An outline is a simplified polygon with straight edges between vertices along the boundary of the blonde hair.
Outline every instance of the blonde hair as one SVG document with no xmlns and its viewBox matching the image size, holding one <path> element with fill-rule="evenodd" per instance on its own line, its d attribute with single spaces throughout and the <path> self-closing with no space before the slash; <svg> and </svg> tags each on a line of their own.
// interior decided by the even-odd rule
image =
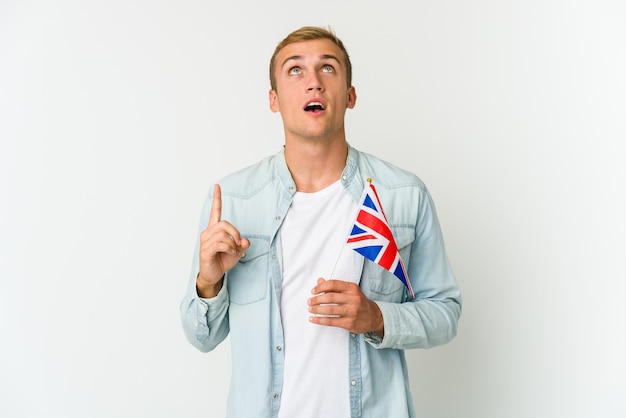
<svg viewBox="0 0 626 418">
<path fill-rule="evenodd" d="M 330 28 L 327 29 L 322 27 L 304 26 L 291 33 L 277 45 L 271 58 L 269 72 L 271 88 L 272 90 L 276 90 L 275 58 L 280 51 L 289 44 L 306 41 L 322 39 L 327 39 L 337 45 L 344 55 L 344 62 L 346 70 L 347 87 L 350 87 L 352 82 L 352 67 L 348 53 L 343 43 Z"/>
</svg>

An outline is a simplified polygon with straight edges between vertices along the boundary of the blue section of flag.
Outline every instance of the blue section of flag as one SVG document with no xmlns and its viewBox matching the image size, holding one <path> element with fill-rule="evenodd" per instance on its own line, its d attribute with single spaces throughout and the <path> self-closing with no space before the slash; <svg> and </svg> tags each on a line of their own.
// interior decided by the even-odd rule
<svg viewBox="0 0 626 418">
<path fill-rule="evenodd" d="M 368 246 L 364 247 L 356 248 L 354 250 L 362 255 L 366 258 L 370 260 L 375 260 L 382 249 L 384 247 L 380 246 Z"/>
<path fill-rule="evenodd" d="M 407 281 L 408 279 L 405 275 L 405 273 L 401 263 L 398 263 L 394 272 L 392 273 L 397 277 L 406 285 L 408 285 Z"/>
<path fill-rule="evenodd" d="M 352 230 L 350 234 L 352 237 L 352 235 L 356 235 L 366 233 L 366 231 L 360 228 L 356 225 L 354 225 Z"/>
<path fill-rule="evenodd" d="M 369 195 L 366 195 L 364 200 L 363 202 L 363 206 L 367 207 L 375 211 L 379 211 L 378 210 L 372 199 Z"/>
</svg>

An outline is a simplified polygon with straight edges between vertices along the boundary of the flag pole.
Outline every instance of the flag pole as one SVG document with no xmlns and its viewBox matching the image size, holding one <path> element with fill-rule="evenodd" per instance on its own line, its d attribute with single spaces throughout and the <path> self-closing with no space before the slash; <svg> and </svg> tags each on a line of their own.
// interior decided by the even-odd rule
<svg viewBox="0 0 626 418">
<path fill-rule="evenodd" d="M 338 264 L 340 258 L 343 252 L 345 245 L 342 245 L 341 251 L 340 251 L 338 256 L 336 260 L 330 275 L 328 278 L 328 280 L 334 279 L 333 278 L 333 276 L 336 268 Z"/>
</svg>

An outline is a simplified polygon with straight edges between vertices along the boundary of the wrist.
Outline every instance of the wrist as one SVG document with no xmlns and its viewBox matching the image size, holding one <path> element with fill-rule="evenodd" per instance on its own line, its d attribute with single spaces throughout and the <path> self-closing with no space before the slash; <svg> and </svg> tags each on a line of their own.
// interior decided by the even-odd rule
<svg viewBox="0 0 626 418">
<path fill-rule="evenodd" d="M 200 279 L 199 273 L 196 279 L 196 291 L 198 296 L 202 298 L 211 298 L 217 296 L 221 289 L 223 285 L 223 276 L 217 283 L 208 284 Z"/>
<path fill-rule="evenodd" d="M 374 326 L 372 332 L 376 334 L 382 338 L 383 336 L 384 338 L 384 319 L 382 313 L 378 304 L 373 301 L 372 300 L 373 308 L 375 312 L 374 319 L 375 317 Z"/>
</svg>

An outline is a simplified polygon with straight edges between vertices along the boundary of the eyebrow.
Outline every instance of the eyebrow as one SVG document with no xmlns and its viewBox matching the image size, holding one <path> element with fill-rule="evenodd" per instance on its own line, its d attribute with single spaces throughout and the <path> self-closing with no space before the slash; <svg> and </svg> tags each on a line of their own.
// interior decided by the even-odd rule
<svg viewBox="0 0 626 418">
<path fill-rule="evenodd" d="M 331 59 L 335 61 L 339 64 L 341 64 L 341 62 L 335 55 L 329 54 L 323 54 L 319 56 L 320 60 L 329 59 Z M 285 59 L 282 64 L 281 68 L 285 66 L 286 63 L 293 60 L 293 61 L 297 61 L 302 59 L 304 57 L 300 55 L 294 55 Z"/>
</svg>

